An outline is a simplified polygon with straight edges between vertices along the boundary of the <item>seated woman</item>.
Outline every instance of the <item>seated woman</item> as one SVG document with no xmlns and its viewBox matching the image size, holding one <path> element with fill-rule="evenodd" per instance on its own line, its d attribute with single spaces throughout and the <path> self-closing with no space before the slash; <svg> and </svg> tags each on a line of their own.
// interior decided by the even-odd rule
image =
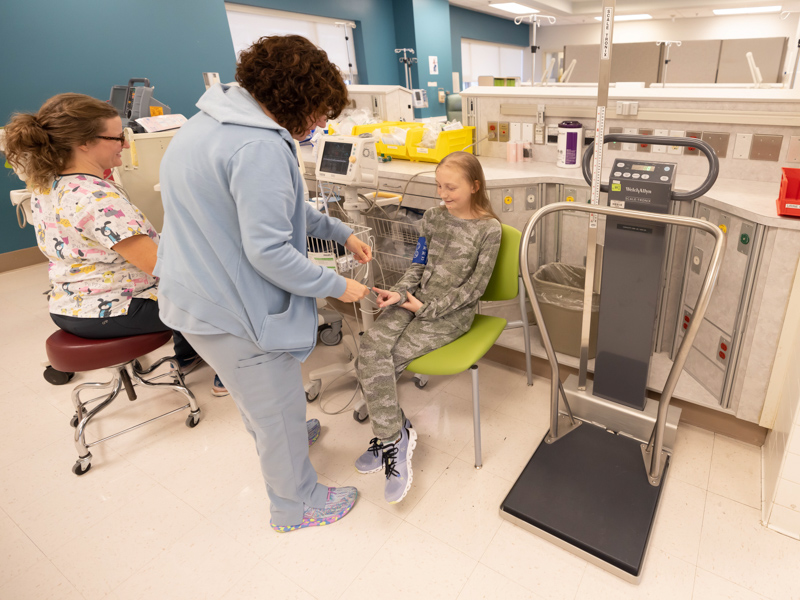
<svg viewBox="0 0 800 600">
<path fill-rule="evenodd" d="M 52 287 L 49 300 L 50 316 L 58 327 L 77 336 L 93 339 L 106 339 L 170 330 L 158 317 L 157 280 L 153 275 L 159 236 L 145 216 L 131 203 L 122 188 L 104 179 L 104 172 L 121 164 L 121 151 L 128 147 L 117 111 L 107 103 L 82 94 L 66 93 L 50 98 L 36 114 L 15 114 L 6 127 L 6 158 L 25 178 L 33 191 L 31 206 L 39 249 L 50 260 L 49 276 Z M 174 332 L 174 351 L 181 371 L 186 373 L 202 361 L 180 332 Z M 214 395 L 228 394 L 223 385 L 215 378 Z"/>
<path fill-rule="evenodd" d="M 479 301 L 491 277 L 501 240 L 501 227 L 487 196 L 484 175 L 479 161 L 471 154 L 457 151 L 445 157 L 436 168 L 437 191 L 444 205 L 427 210 L 420 222 L 420 237 L 412 264 L 397 284 L 388 291 L 376 288 L 379 307 L 386 309 L 362 338 L 357 374 L 368 408 L 374 435 L 367 451 L 355 462 L 358 472 L 369 473 L 385 469 L 385 500 L 396 504 L 406 496 L 412 481 L 411 460 L 417 436 L 398 404 L 396 380 L 412 360 L 449 343 L 470 329 Z"/>
</svg>

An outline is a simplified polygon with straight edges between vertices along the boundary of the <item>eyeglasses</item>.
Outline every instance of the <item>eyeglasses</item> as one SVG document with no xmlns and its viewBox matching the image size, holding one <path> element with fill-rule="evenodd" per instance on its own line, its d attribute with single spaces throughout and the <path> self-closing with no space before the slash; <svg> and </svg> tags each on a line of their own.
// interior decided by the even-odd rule
<svg viewBox="0 0 800 600">
<path fill-rule="evenodd" d="M 126 140 L 124 134 L 120 134 L 122 135 L 115 137 L 98 135 L 100 136 L 94 136 L 97 138 L 102 139 L 119 142 L 119 143 L 124 145 Z"/>
</svg>

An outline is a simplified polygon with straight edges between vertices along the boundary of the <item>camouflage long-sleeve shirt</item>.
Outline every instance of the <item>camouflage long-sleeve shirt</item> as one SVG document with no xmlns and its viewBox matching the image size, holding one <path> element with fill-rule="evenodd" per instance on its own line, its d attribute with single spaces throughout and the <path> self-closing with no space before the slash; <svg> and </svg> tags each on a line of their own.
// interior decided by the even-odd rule
<svg viewBox="0 0 800 600">
<path fill-rule="evenodd" d="M 426 211 L 418 226 L 427 243 L 427 264 L 412 264 L 392 290 L 398 292 L 404 301 L 407 290 L 424 304 L 416 313 L 416 319 L 431 320 L 445 318 L 462 331 L 468 330 L 473 320 L 478 302 L 485 290 L 493 271 L 501 240 L 501 225 L 496 219 L 465 220 L 452 216 L 445 208 L 437 207 Z"/>
</svg>

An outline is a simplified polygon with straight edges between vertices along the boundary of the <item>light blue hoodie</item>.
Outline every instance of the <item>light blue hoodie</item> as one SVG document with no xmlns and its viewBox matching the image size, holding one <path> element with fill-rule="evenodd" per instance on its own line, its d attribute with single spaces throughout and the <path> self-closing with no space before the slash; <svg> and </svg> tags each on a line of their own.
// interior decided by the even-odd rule
<svg viewBox="0 0 800 600">
<path fill-rule="evenodd" d="M 155 273 L 160 279 L 158 295 L 162 320 L 173 329 L 199 335 L 226 333 L 251 340 L 265 352 L 289 352 L 303 361 L 315 346 L 317 322 L 315 297 L 342 296 L 347 281 L 333 271 L 314 264 L 306 258 L 306 234 L 343 244 L 353 231 L 338 220 L 324 216 L 306 203 L 294 144 L 289 132 L 267 116 L 245 89 L 217 84 L 209 89 L 196 104 L 201 111 L 190 119 L 173 138 L 161 163 L 160 180 L 165 216 Z"/>
</svg>

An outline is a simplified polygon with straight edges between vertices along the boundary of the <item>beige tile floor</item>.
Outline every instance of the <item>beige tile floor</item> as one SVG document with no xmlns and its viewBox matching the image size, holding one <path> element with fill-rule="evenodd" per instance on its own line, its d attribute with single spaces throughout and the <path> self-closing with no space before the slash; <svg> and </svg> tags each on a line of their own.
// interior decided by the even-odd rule
<svg viewBox="0 0 800 600">
<path fill-rule="evenodd" d="M 333 526 L 278 535 L 269 528 L 267 499 L 253 446 L 230 399 L 210 396 L 211 369 L 204 367 L 188 376 L 203 411 L 203 421 L 194 430 L 184 426 L 183 412 L 94 448 L 93 469 L 80 479 L 69 472 L 76 455 L 71 441 L 69 387 L 52 387 L 41 378 L 45 339 L 54 329 L 45 309 L 46 269 L 39 266 L 0 275 L 0 408 L 6 424 L 0 437 L 0 599 L 66 599 L 340 599 L 562 599 L 800 599 L 800 543 L 760 526 L 760 449 L 689 426 L 680 426 L 678 441 L 641 585 L 632 586 L 499 518 L 498 506 L 546 430 L 548 382 L 540 378 L 529 388 L 522 373 L 491 362 L 481 363 L 484 470 L 474 470 L 469 377 L 435 378 L 421 391 L 404 377 L 399 385 L 402 402 L 419 433 L 412 490 L 402 504 L 388 505 L 382 499 L 381 474 L 358 475 L 351 464 L 372 436 L 368 425 L 355 423 L 348 405 L 354 382 L 346 376 L 333 384 L 322 400 L 326 410 L 340 415 L 323 414 L 319 401 L 308 405 L 308 415 L 322 420 L 322 435 L 310 454 L 324 484 L 358 486 L 361 495 L 353 512 Z M 89 434 L 100 435 L 180 403 L 176 395 L 143 395 L 135 404 L 122 399 L 97 419 Z M 303 370 L 344 359 L 342 346 L 317 348 Z"/>
</svg>

